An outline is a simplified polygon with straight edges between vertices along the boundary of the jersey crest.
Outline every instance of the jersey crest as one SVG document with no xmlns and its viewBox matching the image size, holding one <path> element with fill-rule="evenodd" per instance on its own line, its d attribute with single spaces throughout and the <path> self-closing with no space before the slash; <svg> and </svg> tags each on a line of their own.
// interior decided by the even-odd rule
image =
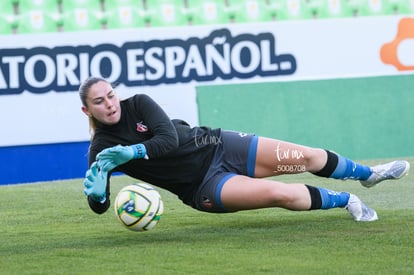
<svg viewBox="0 0 414 275">
<path fill-rule="evenodd" d="M 143 121 L 142 121 L 138 123 L 137 124 L 137 128 L 136 128 L 138 132 L 142 132 L 140 133 L 146 132 L 148 131 L 148 127 L 144 124 L 143 125 Z"/>
</svg>

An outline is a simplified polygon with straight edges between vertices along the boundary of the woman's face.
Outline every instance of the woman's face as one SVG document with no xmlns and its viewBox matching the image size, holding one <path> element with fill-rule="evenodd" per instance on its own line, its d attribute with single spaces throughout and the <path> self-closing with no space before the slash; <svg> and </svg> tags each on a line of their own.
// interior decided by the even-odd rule
<svg viewBox="0 0 414 275">
<path fill-rule="evenodd" d="M 88 93 L 87 102 L 87 106 L 82 106 L 82 110 L 86 115 L 94 117 L 95 119 L 104 124 L 111 125 L 118 123 L 120 119 L 121 114 L 120 101 L 115 92 L 110 84 L 104 81 L 99 81 L 91 86 Z"/>
</svg>

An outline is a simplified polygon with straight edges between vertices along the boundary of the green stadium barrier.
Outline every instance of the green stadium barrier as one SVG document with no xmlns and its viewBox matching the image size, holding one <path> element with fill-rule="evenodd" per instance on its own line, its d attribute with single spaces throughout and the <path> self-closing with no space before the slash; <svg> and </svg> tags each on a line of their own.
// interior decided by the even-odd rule
<svg viewBox="0 0 414 275">
<path fill-rule="evenodd" d="M 335 1 L 317 0 L 302 0 L 301 3 L 302 14 L 301 17 L 305 19 L 323 19 L 328 18 L 343 17 L 341 6 L 339 0 Z"/>
<path fill-rule="evenodd" d="M 278 21 L 282 20 L 286 20 L 290 17 L 288 15 L 287 4 L 285 1 L 269 0 L 268 4 L 266 7 L 267 9 L 271 15 L 273 20 Z"/>
<path fill-rule="evenodd" d="M 276 14 L 269 8 L 270 4 L 266 2 L 269 0 L 244 1 L 234 0 L 228 0 L 231 20 L 235 23 L 246 22 L 267 22 L 272 21 L 276 18 Z"/>
<path fill-rule="evenodd" d="M 101 0 L 63 0 L 61 4 L 62 14 L 62 25 L 63 31 L 73 31 L 94 30 L 98 30 L 102 29 L 105 19 L 102 5 Z"/>
<path fill-rule="evenodd" d="M 105 15 L 106 27 L 109 29 L 132 28 L 137 28 L 146 26 L 145 15 L 145 8 L 142 1 L 132 0 L 119 0 L 115 1 L 111 0 L 112 1 L 105 1 L 104 5 L 105 9 Z"/>
<path fill-rule="evenodd" d="M 406 15 L 413 14 L 414 12 L 414 2 L 413 2 L 410 7 L 410 0 L 389 0 L 383 2 L 383 10 L 384 14 L 389 15 L 398 14 L 402 15 Z"/>
<path fill-rule="evenodd" d="M 145 11 L 149 26 L 153 27 L 168 26 L 189 26 L 189 21 L 187 15 L 185 11 L 184 1 L 180 0 L 152 0 L 150 1 L 146 1 L 146 11 Z"/>
<path fill-rule="evenodd" d="M 15 29 L 17 24 L 17 17 L 15 13 L 15 10 L 14 6 L 15 4 L 15 0 L 4 0 L 0 1 L 0 34 L 11 34 L 13 33 L 13 29 Z"/>
<path fill-rule="evenodd" d="M 196 0 L 118 0 L 39 0 L 35 1 L 25 0 L 1 0 L 0 5 L 0 34 L 54 32 L 128 28 L 157 27 L 169 26 L 182 27 L 190 25 L 198 25 L 240 23 L 265 22 L 293 20 L 305 20 L 335 18 L 350 18 L 360 16 L 414 15 L 414 9 L 413 0 L 262 0 L 210 0 L 206 1 Z M 33 11 L 37 11 L 40 16 L 35 16 L 38 24 L 33 24 Z"/>
<path fill-rule="evenodd" d="M 29 33 L 52 32 L 58 32 L 58 27 L 61 23 L 61 15 L 59 12 L 59 0 L 39 0 L 37 1 L 19 1 L 19 6 L 18 22 L 17 27 L 18 33 Z"/>
<path fill-rule="evenodd" d="M 243 131 L 317 147 L 331 149 L 352 158 L 359 159 L 385 158 L 403 156 L 414 156 L 414 129 L 412 122 L 414 115 L 414 77 L 410 75 L 398 76 L 305 81 L 226 85 L 200 86 L 196 88 L 200 125 L 205 125 L 227 129 Z"/>
<path fill-rule="evenodd" d="M 230 18 L 227 12 L 227 8 L 224 1 L 218 0 L 211 0 L 209 1 L 188 1 L 187 8 L 187 13 L 189 18 L 192 25 L 197 25 L 218 24 L 225 24 L 230 23 Z"/>
<path fill-rule="evenodd" d="M 362 16 L 371 16 L 369 4 L 369 0 L 346 0 L 341 2 L 341 8 L 345 17 Z"/>
</svg>

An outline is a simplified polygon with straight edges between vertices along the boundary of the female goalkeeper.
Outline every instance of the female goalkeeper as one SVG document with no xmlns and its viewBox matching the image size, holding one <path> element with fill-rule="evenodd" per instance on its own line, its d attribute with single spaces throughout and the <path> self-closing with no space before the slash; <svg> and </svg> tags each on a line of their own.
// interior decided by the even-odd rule
<svg viewBox="0 0 414 275">
<path fill-rule="evenodd" d="M 206 127 L 190 127 L 184 120 L 171 120 L 159 105 L 146 95 L 140 94 L 121 101 L 111 85 L 105 79 L 92 77 L 83 82 L 79 89 L 83 112 L 89 117 L 91 140 L 89 152 L 89 167 L 84 182 L 84 191 L 91 209 L 97 213 L 104 213 L 110 206 L 110 176 L 113 171 L 120 171 L 132 177 L 168 190 L 176 195 L 186 204 L 201 211 L 221 213 L 260 208 L 279 207 L 291 210 L 309 210 L 339 208 L 346 208 L 355 221 L 373 221 L 378 219 L 376 212 L 367 206 L 355 195 L 345 192 L 337 192 L 304 184 L 287 184 L 266 178 L 283 174 L 291 174 L 309 172 L 322 177 L 359 180 L 364 187 L 371 187 L 383 180 L 400 178 L 408 172 L 410 164 L 406 161 L 396 161 L 373 167 L 364 166 L 331 151 L 299 145 L 279 140 L 244 133 Z"/>
</svg>

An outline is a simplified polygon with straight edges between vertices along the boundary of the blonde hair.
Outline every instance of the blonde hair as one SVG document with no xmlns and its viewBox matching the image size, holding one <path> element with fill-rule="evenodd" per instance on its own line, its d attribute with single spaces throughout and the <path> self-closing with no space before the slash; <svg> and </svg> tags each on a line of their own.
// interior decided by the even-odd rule
<svg viewBox="0 0 414 275">
<path fill-rule="evenodd" d="M 105 79 L 97 77 L 89 77 L 80 85 L 79 90 L 79 95 L 83 106 L 88 107 L 87 100 L 89 92 L 91 86 L 101 81 L 108 83 Z M 92 140 L 94 136 L 96 128 L 96 120 L 93 116 L 89 116 L 89 132 Z"/>
</svg>

